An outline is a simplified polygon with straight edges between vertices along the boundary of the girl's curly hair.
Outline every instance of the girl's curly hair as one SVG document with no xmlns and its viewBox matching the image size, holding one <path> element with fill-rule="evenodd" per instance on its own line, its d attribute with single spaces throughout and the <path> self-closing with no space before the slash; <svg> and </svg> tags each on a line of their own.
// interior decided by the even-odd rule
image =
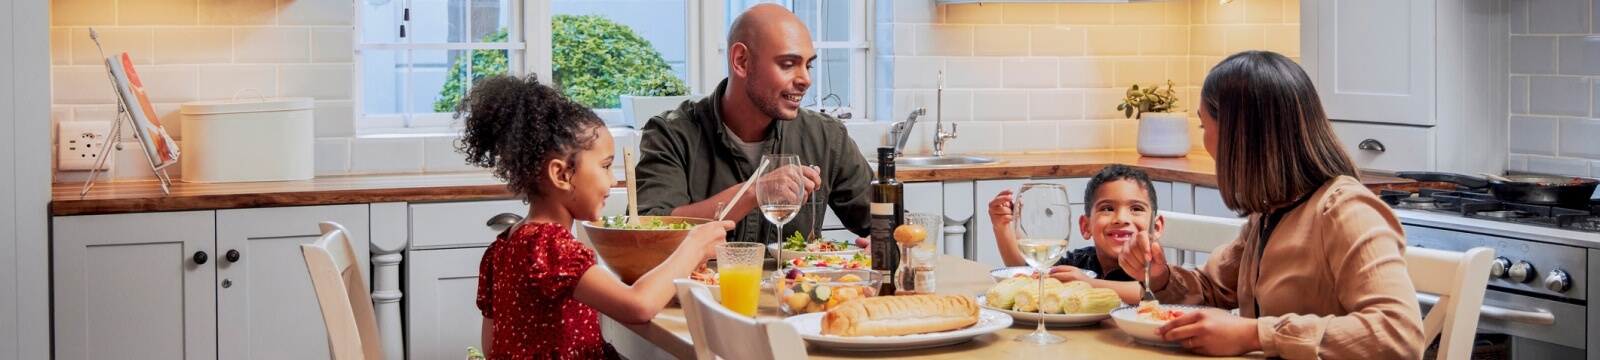
<svg viewBox="0 0 1600 360">
<path fill-rule="evenodd" d="M 454 118 L 464 122 L 463 135 L 457 144 L 457 151 L 466 155 L 466 163 L 483 168 L 491 168 L 497 178 L 506 181 L 509 192 L 525 198 L 542 195 L 539 185 L 549 175 L 544 171 L 545 162 L 560 158 L 569 163 L 568 171 L 560 176 L 569 176 L 577 166 L 577 153 L 590 148 L 605 123 L 588 108 L 570 100 L 554 88 L 540 83 L 534 75 L 523 78 L 508 76 L 495 76 L 482 79 L 457 106 Z"/>
</svg>

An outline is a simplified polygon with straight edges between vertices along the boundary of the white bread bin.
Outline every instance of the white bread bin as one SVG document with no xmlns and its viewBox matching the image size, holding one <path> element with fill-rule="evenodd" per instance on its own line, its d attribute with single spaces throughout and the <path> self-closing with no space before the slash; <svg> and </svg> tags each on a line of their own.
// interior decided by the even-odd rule
<svg viewBox="0 0 1600 360">
<path fill-rule="evenodd" d="M 182 127 L 182 138 L 185 151 L 181 159 L 182 177 L 185 182 L 212 183 L 299 180 L 311 179 L 314 175 L 314 130 L 312 110 L 314 103 L 312 98 L 298 97 L 292 98 L 203 101 L 185 103 L 181 105 Z"/>
</svg>

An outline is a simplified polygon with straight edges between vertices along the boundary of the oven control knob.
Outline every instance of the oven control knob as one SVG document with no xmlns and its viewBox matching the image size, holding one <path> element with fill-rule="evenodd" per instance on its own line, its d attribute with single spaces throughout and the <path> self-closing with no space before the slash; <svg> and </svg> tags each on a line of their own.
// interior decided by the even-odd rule
<svg viewBox="0 0 1600 360">
<path fill-rule="evenodd" d="M 1519 261 L 1511 267 L 1509 272 L 1511 280 L 1518 283 L 1527 283 L 1533 280 L 1536 276 L 1534 265 L 1526 261 Z"/>
<path fill-rule="evenodd" d="M 1511 265 L 1509 260 L 1505 257 L 1496 257 L 1493 261 L 1491 265 L 1490 273 L 1493 278 L 1506 278 L 1508 275 L 1508 271 Z"/>
<path fill-rule="evenodd" d="M 1550 272 L 1544 281 L 1544 286 L 1551 291 L 1560 292 L 1565 292 L 1571 288 L 1571 282 L 1569 274 L 1563 270 L 1558 269 Z"/>
</svg>

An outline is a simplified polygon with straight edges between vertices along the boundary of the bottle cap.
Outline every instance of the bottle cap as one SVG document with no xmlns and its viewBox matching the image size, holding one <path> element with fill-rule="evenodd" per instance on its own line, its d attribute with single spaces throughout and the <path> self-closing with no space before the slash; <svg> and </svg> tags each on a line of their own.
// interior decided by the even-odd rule
<svg viewBox="0 0 1600 360">
<path fill-rule="evenodd" d="M 888 146 L 878 147 L 877 152 L 879 156 L 893 156 L 895 151 L 893 147 Z"/>
</svg>

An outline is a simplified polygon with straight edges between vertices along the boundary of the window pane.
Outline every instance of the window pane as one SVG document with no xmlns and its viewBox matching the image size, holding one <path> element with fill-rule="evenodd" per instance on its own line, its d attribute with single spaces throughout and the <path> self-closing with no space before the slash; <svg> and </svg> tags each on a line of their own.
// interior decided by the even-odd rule
<svg viewBox="0 0 1600 360">
<path fill-rule="evenodd" d="M 380 114 L 395 114 L 402 113 L 401 101 L 406 77 L 406 65 L 405 52 L 401 51 L 381 50 L 363 50 L 362 55 L 362 100 L 364 104 L 364 113 L 373 115 Z"/>
<path fill-rule="evenodd" d="M 850 100 L 852 93 L 852 78 L 861 75 L 852 73 L 851 58 L 850 53 L 855 49 L 818 49 L 819 58 L 814 64 L 814 68 L 811 73 L 811 79 L 812 83 L 801 103 L 804 107 L 813 108 L 854 107 Z"/>
<path fill-rule="evenodd" d="M 551 6 L 556 15 L 553 21 L 553 70 L 564 91 L 580 103 L 597 108 L 617 108 L 617 95 L 652 91 L 649 95 L 669 95 L 659 92 L 665 88 L 679 88 L 686 93 L 688 47 L 687 6 L 685 0 L 555 0 Z"/>
<path fill-rule="evenodd" d="M 806 25 L 814 41 L 850 41 L 849 27 L 853 5 L 847 0 L 794 0 L 791 9 Z M 738 13 L 734 13 L 729 16 L 737 16 Z"/>
<path fill-rule="evenodd" d="M 481 42 L 484 38 L 498 33 L 509 26 L 511 18 L 509 0 L 411 0 L 411 25 L 407 32 L 410 42 L 421 43 L 466 42 Z"/>
</svg>

